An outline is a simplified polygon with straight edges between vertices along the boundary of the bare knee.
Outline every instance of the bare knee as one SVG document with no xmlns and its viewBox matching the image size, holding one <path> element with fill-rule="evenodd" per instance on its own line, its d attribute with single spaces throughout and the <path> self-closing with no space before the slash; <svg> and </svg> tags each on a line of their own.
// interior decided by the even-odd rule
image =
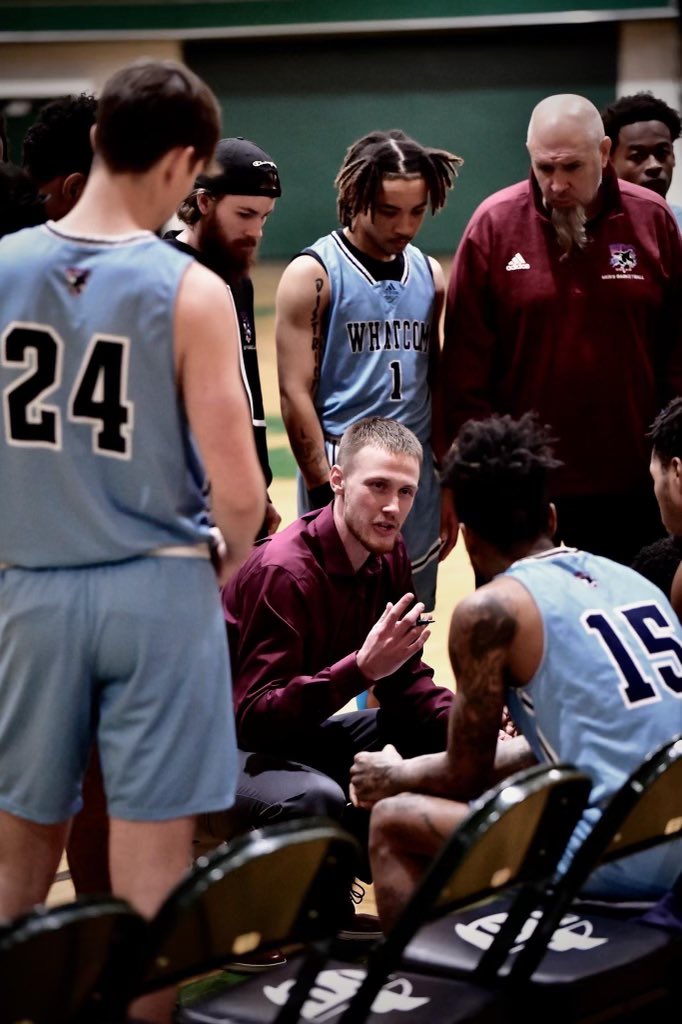
<svg viewBox="0 0 682 1024">
<path fill-rule="evenodd" d="M 402 793 L 378 802 L 372 810 L 370 829 L 370 850 L 379 854 L 388 850 L 400 850 L 402 854 L 428 858 L 434 856 L 468 813 L 468 805 L 459 802 L 422 794 Z"/>
<path fill-rule="evenodd" d="M 406 793 L 403 793 L 378 801 L 372 810 L 370 822 L 369 844 L 371 857 L 382 856 L 399 847 L 403 852 L 409 852 L 415 838 L 414 826 L 418 812 L 419 795 Z"/>
</svg>

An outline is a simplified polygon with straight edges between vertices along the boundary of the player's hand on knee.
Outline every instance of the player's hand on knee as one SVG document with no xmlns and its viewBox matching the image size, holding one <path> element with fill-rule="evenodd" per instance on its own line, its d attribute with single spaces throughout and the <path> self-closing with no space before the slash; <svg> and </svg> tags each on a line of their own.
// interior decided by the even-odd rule
<svg viewBox="0 0 682 1024">
<path fill-rule="evenodd" d="M 389 676 L 400 668 L 410 658 L 421 649 L 430 635 L 429 627 L 421 624 L 419 620 L 425 604 L 418 602 L 413 605 L 414 595 L 408 592 L 394 604 L 389 602 L 381 616 L 372 628 L 357 655 L 357 666 L 368 679 L 375 681 Z"/>
<path fill-rule="evenodd" d="M 403 759 L 394 746 L 388 743 L 380 752 L 361 752 L 356 755 L 350 773 L 350 797 L 353 804 L 358 807 L 370 808 L 379 800 L 401 791 L 402 787 L 395 767 L 402 763 Z"/>
</svg>

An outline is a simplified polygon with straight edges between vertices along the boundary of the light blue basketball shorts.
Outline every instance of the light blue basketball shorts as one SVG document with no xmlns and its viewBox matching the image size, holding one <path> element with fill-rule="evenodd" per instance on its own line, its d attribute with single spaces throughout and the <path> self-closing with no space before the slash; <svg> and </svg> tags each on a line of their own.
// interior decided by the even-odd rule
<svg viewBox="0 0 682 1024">
<path fill-rule="evenodd" d="M 432 450 L 429 445 L 423 445 L 424 455 L 417 494 L 412 508 L 401 531 L 410 558 L 417 599 L 425 604 L 425 611 L 432 611 L 435 606 L 437 574 L 440 549 L 440 511 L 441 491 L 433 460 Z M 300 471 L 297 475 L 297 503 L 299 516 L 312 510 L 309 505 L 307 491 Z M 338 442 L 325 441 L 325 447 L 330 467 L 336 460 Z"/>
<path fill-rule="evenodd" d="M 682 870 L 682 841 L 673 840 L 650 849 L 606 864 L 598 868 L 590 875 L 582 889 L 582 894 L 597 899 L 622 900 L 657 900 L 669 890 Z"/>
<path fill-rule="evenodd" d="M 236 777 L 236 747 L 226 635 L 214 571 L 208 559 L 189 557 L 144 557 L 100 566 L 36 570 L 13 568 L 0 570 L 0 809 L 45 825 L 66 820 L 81 808 L 81 779 L 94 740 L 98 743 L 110 816 L 129 820 L 154 821 L 225 809 L 233 800 Z"/>
</svg>

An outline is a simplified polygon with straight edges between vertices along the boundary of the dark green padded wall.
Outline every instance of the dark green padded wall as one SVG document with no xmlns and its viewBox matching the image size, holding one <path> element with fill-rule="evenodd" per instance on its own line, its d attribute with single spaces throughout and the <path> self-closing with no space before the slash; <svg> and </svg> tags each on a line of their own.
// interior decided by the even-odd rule
<svg viewBox="0 0 682 1024">
<path fill-rule="evenodd" d="M 600 106 L 613 98 L 616 78 L 617 27 L 613 25 L 586 26 L 448 34 L 405 38 L 327 40 L 231 41 L 186 43 L 184 55 L 189 65 L 211 84 L 223 104 L 224 134 L 249 136 L 270 152 L 280 167 L 284 194 L 268 227 L 262 251 L 264 257 L 286 258 L 336 225 L 333 179 L 349 143 L 369 130 L 399 127 L 427 144 L 449 148 L 466 159 L 446 210 L 425 222 L 419 241 L 428 252 L 450 253 L 476 204 L 490 193 L 527 175 L 525 136 L 530 110 L 539 99 L 555 92 L 580 92 Z"/>
<path fill-rule="evenodd" d="M 477 18 L 493 16 L 501 20 L 527 15 L 540 18 L 573 10 L 572 0 L 418 0 L 317 0 L 230 0 L 226 3 L 212 0 L 114 0 L 108 3 L 102 0 L 25 0 L 18 4 L 8 0 L 0 0 L 0 32 L 52 31 L 73 32 L 93 30 L 118 31 L 145 29 L 179 31 L 202 29 L 313 24 L 328 25 L 340 22 L 362 24 L 378 20 L 391 23 L 427 18 Z M 589 0 L 576 0 L 575 10 L 625 16 L 635 9 L 651 8 L 653 13 L 662 9 L 675 17 L 674 0 Z"/>
</svg>

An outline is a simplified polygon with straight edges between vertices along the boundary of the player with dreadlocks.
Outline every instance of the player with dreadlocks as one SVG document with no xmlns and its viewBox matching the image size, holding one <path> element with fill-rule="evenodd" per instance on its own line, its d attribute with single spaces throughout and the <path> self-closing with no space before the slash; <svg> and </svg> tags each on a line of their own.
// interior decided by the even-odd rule
<svg viewBox="0 0 682 1024">
<path fill-rule="evenodd" d="M 516 421 L 507 415 L 464 424 L 448 460 L 442 482 L 452 489 L 466 547 L 476 571 L 489 582 L 463 599 L 453 612 L 449 638 L 450 656 L 457 683 L 450 723 L 447 752 L 403 761 L 394 750 L 357 754 L 351 776 L 353 801 L 372 810 L 370 849 L 378 908 L 384 926 L 391 925 L 433 854 L 468 812 L 466 802 L 479 795 L 501 770 L 521 765 L 526 741 L 538 762 L 572 762 L 593 777 L 590 803 L 568 846 L 574 851 L 600 815 L 600 807 L 649 752 L 682 732 L 682 628 L 664 594 L 638 573 L 608 559 L 554 544 L 557 514 L 549 499 L 549 477 L 560 464 L 553 456 L 551 433 L 529 412 Z M 593 895 L 626 899 L 652 899 L 669 889 L 680 870 L 680 845 L 676 843 L 597 869 L 585 887 Z M 498 744 L 498 727 L 505 702 L 524 736 Z"/>
<path fill-rule="evenodd" d="M 451 502 L 446 503 L 442 517 L 433 457 L 443 454 L 432 395 L 440 348 L 437 328 L 445 289 L 440 265 L 412 245 L 429 206 L 433 215 L 443 207 L 462 160 L 450 152 L 421 145 L 400 130 L 372 132 L 355 142 L 348 150 L 336 180 L 340 227 L 299 254 L 283 273 L 277 296 L 277 345 L 282 414 L 299 468 L 299 513 L 322 506 L 332 499 L 329 476 L 340 437 L 350 425 L 368 415 L 398 420 L 412 430 L 425 448 L 418 497 L 403 529 L 419 598 L 430 610 L 434 605 L 437 563 L 455 544 L 457 529 Z"/>
</svg>

